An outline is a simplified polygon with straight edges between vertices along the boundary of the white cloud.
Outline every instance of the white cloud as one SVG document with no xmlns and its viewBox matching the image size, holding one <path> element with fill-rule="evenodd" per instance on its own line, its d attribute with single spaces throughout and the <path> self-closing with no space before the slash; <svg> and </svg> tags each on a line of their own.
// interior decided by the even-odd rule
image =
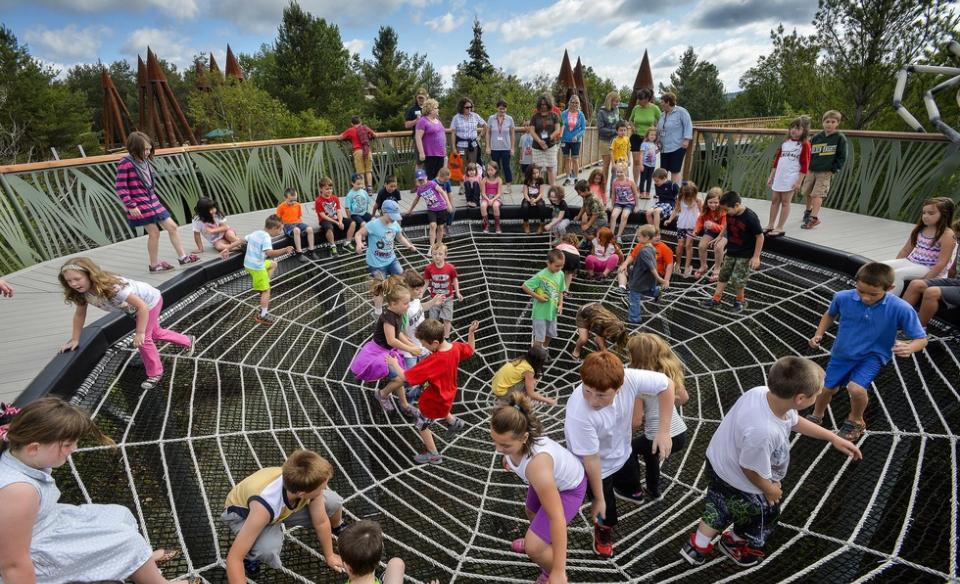
<svg viewBox="0 0 960 584">
<path fill-rule="evenodd" d="M 352 39 L 343 43 L 344 47 L 352 54 L 359 54 L 362 49 L 366 46 L 367 42 L 362 39 Z"/>
<path fill-rule="evenodd" d="M 342 26 L 365 26 L 372 22 L 385 21 L 387 17 L 402 7 L 407 7 L 416 10 L 432 4 L 436 0 L 370 0 L 346 2 L 339 0 L 300 0 L 299 5 L 305 11 L 317 16 L 326 18 L 330 22 Z M 247 30 L 262 33 L 274 32 L 281 22 L 283 10 L 289 3 L 285 1 L 275 0 L 246 0 L 239 2 L 232 0 L 209 0 L 209 11 L 216 17 L 223 18 Z"/>
<path fill-rule="evenodd" d="M 130 33 L 121 48 L 121 52 L 135 62 L 136 56 L 139 55 L 146 59 L 146 51 L 148 47 L 152 50 L 157 57 L 173 64 L 181 69 L 192 65 L 192 57 L 201 51 L 189 46 L 187 40 L 174 30 L 151 28 L 139 28 Z M 218 62 L 221 68 L 225 68 L 225 60 L 220 60 L 218 54 Z"/>
<path fill-rule="evenodd" d="M 592 26 L 605 22 L 613 18 L 622 18 L 622 13 L 617 13 L 626 0 L 559 0 L 550 6 L 515 15 L 505 20 L 496 23 L 496 30 L 506 39 L 527 38 L 531 37 L 548 38 L 553 37 L 570 26 L 581 23 L 580 16 L 587 15 Z"/>
<path fill-rule="evenodd" d="M 141 11 L 152 8 L 158 9 L 165 14 L 180 19 L 191 19 L 197 16 L 199 11 L 197 0 L 35 0 L 34 3 L 60 10 L 75 12 L 105 12 L 118 13 L 136 11 Z M 0 0 L 0 6 L 17 5 L 11 0 Z"/>
<path fill-rule="evenodd" d="M 101 45 L 101 37 L 108 35 L 110 30 L 105 27 L 92 26 L 81 29 L 72 24 L 64 28 L 53 30 L 42 27 L 27 30 L 24 35 L 24 39 L 31 47 L 36 54 L 47 59 L 73 61 L 95 60 Z"/>
<path fill-rule="evenodd" d="M 641 52 L 650 47 L 652 40 L 657 38 L 664 31 L 671 31 L 669 36 L 675 38 L 680 35 L 675 34 L 676 29 L 669 20 L 660 20 L 648 25 L 643 25 L 639 20 L 623 21 L 600 39 L 600 45 L 632 53 Z"/>
<path fill-rule="evenodd" d="M 461 26 L 466 19 L 463 17 L 454 17 L 452 13 L 448 12 L 441 16 L 428 20 L 425 23 L 428 27 L 435 31 L 446 34 L 451 32 Z"/>
</svg>

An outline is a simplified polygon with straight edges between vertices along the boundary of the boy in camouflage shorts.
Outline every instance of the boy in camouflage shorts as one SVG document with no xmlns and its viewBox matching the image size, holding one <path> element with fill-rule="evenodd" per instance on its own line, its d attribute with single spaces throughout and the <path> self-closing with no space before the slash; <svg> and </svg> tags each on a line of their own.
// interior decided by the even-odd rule
<svg viewBox="0 0 960 584">
<path fill-rule="evenodd" d="M 712 297 L 702 302 L 702 306 L 712 308 L 720 305 L 723 292 L 728 283 L 733 288 L 735 295 L 733 306 L 733 312 L 741 312 L 746 305 L 745 288 L 750 276 L 760 265 L 760 255 L 764 241 L 763 229 L 756 213 L 744 206 L 738 193 L 734 191 L 727 191 L 720 199 L 720 208 L 727 212 L 727 234 L 728 242 L 724 259 L 720 269 L 717 287 Z"/>
</svg>

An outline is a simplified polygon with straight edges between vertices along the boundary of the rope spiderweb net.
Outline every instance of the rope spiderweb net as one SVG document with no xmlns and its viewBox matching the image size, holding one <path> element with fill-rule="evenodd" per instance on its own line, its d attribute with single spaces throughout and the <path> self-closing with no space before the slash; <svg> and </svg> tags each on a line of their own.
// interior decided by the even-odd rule
<svg viewBox="0 0 960 584">
<path fill-rule="evenodd" d="M 481 235 L 476 224 L 457 223 L 449 240 L 449 260 L 457 267 L 465 300 L 455 306 L 454 337 L 464 335 L 469 321 L 480 320 L 476 356 L 462 365 L 455 411 L 469 429 L 449 442 L 437 431 L 443 464 L 418 466 L 411 460 L 421 447 L 414 428 L 396 412 L 387 417 L 373 398 L 371 384 L 358 384 L 347 369 L 355 351 L 373 332 L 364 259 L 347 253 L 306 264 L 283 260 L 274 281 L 271 311 L 280 321 L 267 330 L 250 319 L 258 299 L 242 273 L 211 283 L 165 312 L 165 325 L 198 337 L 198 349 L 191 358 L 164 347 L 165 377 L 159 389 L 141 392 L 142 368 L 128 338 L 112 347 L 73 399 L 90 410 L 119 448 L 85 447 L 57 475 L 65 502 L 112 502 L 130 507 L 153 547 L 181 548 L 185 555 L 164 570 L 169 577 L 193 572 L 212 582 L 225 581 L 224 563 L 232 537 L 218 519 L 226 494 L 234 484 L 261 467 L 278 465 L 296 448 L 312 448 L 330 460 L 337 471 L 330 486 L 344 496 L 347 519 L 374 518 L 384 527 L 386 556 L 402 556 L 411 582 L 531 582 L 539 572 L 525 556 L 510 552 L 509 541 L 525 533 L 524 486 L 503 468 L 488 435 L 489 379 L 504 361 L 523 352 L 530 342 L 529 300 L 518 286 L 543 266 L 549 243 L 545 236 Z M 697 306 L 713 285 L 677 278 L 659 303 L 645 303 L 642 329 L 663 334 L 685 363 L 691 400 L 681 411 L 689 427 L 687 448 L 671 456 L 662 469 L 664 500 L 644 505 L 621 502 L 614 560 L 603 560 L 593 554 L 586 505 L 569 526 L 568 572 L 571 582 L 682 581 L 863 581 L 895 578 L 903 582 L 957 581 L 957 431 L 960 421 L 956 383 L 960 376 L 960 342 L 946 335 L 933 340 L 925 351 L 885 367 L 875 383 L 861 462 L 851 462 L 822 442 L 794 436 L 780 525 L 760 566 L 744 572 L 718 555 L 699 568 L 690 566 L 676 553 L 703 511 L 704 453 L 716 426 L 743 390 L 765 383 L 765 372 L 779 356 L 799 353 L 825 365 L 833 333 L 815 351 L 805 345 L 833 292 L 852 286 L 845 276 L 768 254 L 748 287 L 750 306 L 743 316 Z M 563 440 L 563 404 L 578 380 L 578 363 L 571 359 L 577 307 L 600 300 L 625 319 L 626 307 L 607 282 L 577 280 L 564 309 L 541 388 L 562 405 L 537 409 L 550 436 Z M 287 531 L 282 572 L 262 567 L 256 582 L 341 582 L 346 578 L 325 568 L 313 529 Z M 838 394 L 825 423 L 835 429 L 849 411 L 846 393 Z M 408 253 L 401 263 L 422 270 L 425 258 Z M 427 241 L 421 228 L 407 231 L 423 251 Z"/>
</svg>

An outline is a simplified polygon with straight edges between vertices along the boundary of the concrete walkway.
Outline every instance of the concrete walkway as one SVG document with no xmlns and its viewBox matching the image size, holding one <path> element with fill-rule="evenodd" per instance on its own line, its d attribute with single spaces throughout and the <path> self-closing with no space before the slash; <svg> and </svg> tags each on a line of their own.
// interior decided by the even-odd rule
<svg viewBox="0 0 960 584">
<path fill-rule="evenodd" d="M 63 258 L 34 265 L 4 277 L 15 289 L 14 299 L 0 299 L 0 317 L 4 332 L 0 340 L 0 401 L 10 403 L 20 394 L 56 353 L 58 349 L 70 336 L 73 307 L 65 304 L 57 277 Z M 879 260 L 894 258 L 912 228 L 910 224 L 826 209 L 820 214 L 823 222 L 816 230 L 801 230 L 798 226 L 804 207 L 795 204 L 786 228 L 787 236 Z M 147 272 L 146 237 L 141 237 L 76 254 L 88 256 L 107 270 L 158 286 L 179 271 L 154 274 Z M 228 222 L 241 235 L 262 228 L 264 218 L 272 211 L 260 211 L 228 217 Z M 745 200 L 746 204 L 759 215 L 762 223 L 766 224 L 769 202 L 764 200 Z M 161 238 L 161 258 L 175 264 L 175 254 L 167 236 Z M 186 250 L 194 249 L 192 228 L 187 224 L 178 230 Z M 520 188 L 514 185 L 513 194 L 504 196 L 506 205 L 520 205 Z M 218 257 L 209 245 L 201 255 L 202 261 L 217 261 Z M 579 206 L 572 188 L 567 186 L 567 201 Z M 402 197 L 402 207 L 405 211 L 413 199 L 406 191 Z M 316 220 L 311 204 L 305 207 L 304 218 Z M 88 314 L 88 323 L 96 320 L 102 314 L 96 308 Z M 463 198 L 455 196 L 458 208 L 463 206 Z"/>
</svg>

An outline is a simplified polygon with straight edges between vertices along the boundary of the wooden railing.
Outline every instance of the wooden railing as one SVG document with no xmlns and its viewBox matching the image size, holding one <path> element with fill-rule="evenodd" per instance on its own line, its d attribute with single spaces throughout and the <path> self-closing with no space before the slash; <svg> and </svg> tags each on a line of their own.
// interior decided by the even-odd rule
<svg viewBox="0 0 960 584">
<path fill-rule="evenodd" d="M 844 131 L 848 146 L 846 163 L 840 173 L 832 180 L 829 194 L 824 203 L 827 207 L 890 219 L 913 222 L 918 218 L 923 199 L 934 196 L 947 196 L 960 201 L 960 150 L 941 134 L 890 132 Z M 716 185 L 750 198 L 768 198 L 770 193 L 767 180 L 776 150 L 786 137 L 786 130 L 780 129 L 713 127 L 695 125 L 693 142 L 687 153 L 684 176 L 688 176 L 703 190 Z"/>
<path fill-rule="evenodd" d="M 768 128 L 776 126 L 784 118 L 777 116 L 769 116 L 767 117 L 733 118 L 729 119 L 699 120 L 694 120 L 694 125 L 698 126 L 707 127 L 742 128 Z"/>
<path fill-rule="evenodd" d="M 124 154 L 109 155 L 7 166 L 0 166 L 0 273 L 5 274 L 43 261 L 135 237 L 140 231 L 128 227 L 123 207 L 114 192 L 115 164 Z M 188 221 L 199 197 L 212 197 L 226 215 L 266 209 L 276 206 L 286 188 L 297 188 L 303 199 L 314 197 L 320 177 L 332 177 L 337 194 L 347 193 L 350 176 L 354 170 L 348 142 L 341 141 L 337 135 L 158 149 L 153 163 L 159 197 L 180 225 Z M 387 175 L 397 175 L 402 189 L 412 185 L 416 150 L 410 132 L 379 133 L 374 145 L 374 183 L 379 185 Z M 601 160 L 596 128 L 588 128 L 581 151 L 581 159 L 585 165 Z M 518 158 L 515 154 L 511 161 L 517 171 Z"/>
</svg>

